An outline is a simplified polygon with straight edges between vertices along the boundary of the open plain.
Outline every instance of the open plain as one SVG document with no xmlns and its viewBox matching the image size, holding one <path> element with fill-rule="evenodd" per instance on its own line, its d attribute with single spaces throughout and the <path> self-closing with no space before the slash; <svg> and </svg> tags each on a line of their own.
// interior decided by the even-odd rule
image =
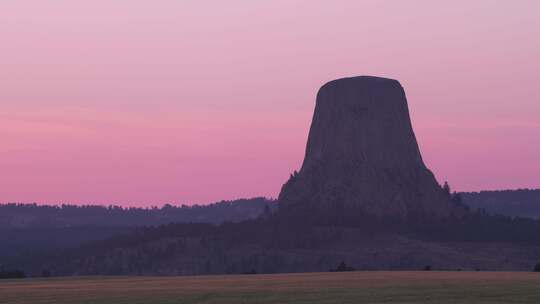
<svg viewBox="0 0 540 304">
<path fill-rule="evenodd" d="M 65 277 L 59 278 L 7 280 L 0 282 L 0 303 L 19 304 L 23 303 L 46 304 L 64 304 L 147 303 L 163 304 L 168 303 L 262 303 L 540 303 L 540 273 L 514 272 L 425 271 L 419 272 L 397 271 L 384 271 L 370 272 L 359 271 L 357 272 L 241 275 L 198 276 L 188 277 Z"/>
</svg>

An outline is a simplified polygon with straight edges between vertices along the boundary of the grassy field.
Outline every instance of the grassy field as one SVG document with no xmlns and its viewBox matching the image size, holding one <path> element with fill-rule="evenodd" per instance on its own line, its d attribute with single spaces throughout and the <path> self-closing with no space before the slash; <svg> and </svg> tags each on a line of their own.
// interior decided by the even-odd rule
<svg viewBox="0 0 540 304">
<path fill-rule="evenodd" d="M 124 303 L 128 304 L 145 303 L 258 303 L 540 303 L 540 273 L 498 272 L 382 272 L 317 273 L 261 275 L 200 276 L 194 277 L 74 277 L 41 279 L 8 280 L 0 281 L 0 303 L 30 303 L 37 304 L 46 303 L 65 304 L 84 303 Z"/>
</svg>

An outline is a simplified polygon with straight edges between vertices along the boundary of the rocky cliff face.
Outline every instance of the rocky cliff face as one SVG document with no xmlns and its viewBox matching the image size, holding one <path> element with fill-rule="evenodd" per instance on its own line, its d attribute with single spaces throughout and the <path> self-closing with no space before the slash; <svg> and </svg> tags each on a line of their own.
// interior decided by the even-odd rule
<svg viewBox="0 0 540 304">
<path fill-rule="evenodd" d="M 282 188 L 279 198 L 280 206 L 283 210 L 301 206 L 320 211 L 335 210 L 349 211 L 381 216 L 395 216 L 403 218 L 414 216 L 429 216 L 446 217 L 458 212 L 456 205 L 440 186 L 423 162 L 411 124 L 404 90 L 398 81 L 377 77 L 362 76 L 335 80 L 323 85 L 317 95 L 316 105 L 308 140 L 305 157 L 301 170 L 293 175 Z"/>
</svg>

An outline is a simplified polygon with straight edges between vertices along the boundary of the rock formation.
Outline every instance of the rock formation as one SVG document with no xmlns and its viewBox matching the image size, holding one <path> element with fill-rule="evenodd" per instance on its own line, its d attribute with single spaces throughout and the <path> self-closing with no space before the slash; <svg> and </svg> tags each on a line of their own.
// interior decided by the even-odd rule
<svg viewBox="0 0 540 304">
<path fill-rule="evenodd" d="M 280 209 L 284 210 L 304 207 L 324 213 L 333 210 L 342 210 L 342 212 L 359 212 L 370 215 L 409 218 L 413 216 L 427 216 L 442 217 L 451 216 L 461 208 L 452 201 L 449 194 L 440 187 L 430 170 L 426 168 L 421 156 L 411 123 L 404 90 L 398 81 L 379 77 L 362 76 L 340 79 L 329 82 L 321 87 L 317 95 L 316 106 L 310 130 L 303 164 L 299 172 L 295 172 L 283 187 L 279 196 Z"/>
</svg>

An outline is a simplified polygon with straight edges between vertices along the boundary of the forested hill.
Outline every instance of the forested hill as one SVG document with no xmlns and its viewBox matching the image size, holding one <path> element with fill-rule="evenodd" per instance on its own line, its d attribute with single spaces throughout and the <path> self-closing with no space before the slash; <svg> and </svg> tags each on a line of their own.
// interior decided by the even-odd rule
<svg viewBox="0 0 540 304">
<path fill-rule="evenodd" d="M 225 222 L 237 222 L 257 217 L 267 210 L 268 213 L 278 207 L 275 201 L 261 198 L 241 199 L 233 201 L 223 201 L 207 205 L 181 206 L 166 205 L 160 208 L 124 208 L 116 206 L 109 207 L 93 205 L 84 206 L 68 205 L 57 206 L 29 204 L 8 204 L 0 205 L 0 265 L 9 257 L 14 257 L 37 252 L 41 253 L 75 247 L 87 242 L 105 239 L 116 235 L 128 233 L 137 227 L 146 226 L 155 226 L 173 223 L 202 223 L 219 224 Z"/>
<path fill-rule="evenodd" d="M 499 214 L 508 216 L 519 217 L 540 218 L 540 189 L 519 189 L 515 190 L 504 190 L 492 191 L 470 192 L 462 192 L 461 194 L 463 202 L 469 206 L 474 210 L 483 209 L 490 214 Z"/>
<path fill-rule="evenodd" d="M 107 206 L 88 205 L 84 206 L 68 205 L 53 206 L 49 205 L 25 204 L 6 204 L 0 205 L 0 228 L 35 228 L 39 227 L 54 228 L 60 228 L 89 225 L 107 227 L 149 226 L 179 222 L 200 222 L 217 224 L 228 221 L 234 222 L 257 217 L 264 212 L 266 205 L 271 210 L 277 206 L 273 201 L 262 197 L 249 199 L 242 199 L 231 201 L 223 201 L 207 205 L 179 206 L 165 205 L 160 208 L 124 208 L 117 206 Z"/>
<path fill-rule="evenodd" d="M 270 211 L 276 210 L 278 203 L 274 200 L 259 197 L 248 199 L 242 199 L 231 201 L 223 201 L 207 205 L 179 206 L 166 205 L 162 207 L 140 208 L 129 207 L 88 205 L 83 206 L 69 205 L 56 206 L 31 204 L 0 204 L 0 229 L 51 228 L 65 228 L 79 226 L 121 227 L 146 226 L 183 222 L 211 223 L 216 224 L 228 221 L 236 222 L 257 217 L 262 214 L 267 206 Z M 519 189 L 515 190 L 484 191 L 478 192 L 460 192 L 462 201 L 474 210 L 483 209 L 490 214 L 499 214 L 509 216 L 540 218 L 540 189 Z"/>
</svg>

